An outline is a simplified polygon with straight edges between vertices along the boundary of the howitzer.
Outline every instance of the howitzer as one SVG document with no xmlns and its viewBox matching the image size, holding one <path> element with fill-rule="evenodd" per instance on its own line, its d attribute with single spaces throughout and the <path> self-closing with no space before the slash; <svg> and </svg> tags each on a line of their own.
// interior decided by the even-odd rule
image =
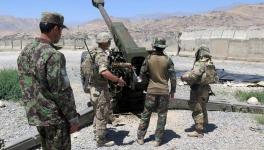
<svg viewBox="0 0 264 150">
<path fill-rule="evenodd" d="M 140 72 L 140 69 L 145 58 L 147 54 L 146 48 L 142 47 L 138 47 L 137 45 L 122 22 L 112 22 L 105 9 L 104 8 L 104 0 L 92 0 L 92 5 L 98 8 L 108 28 L 112 34 L 115 44 L 119 50 L 115 51 L 111 51 L 109 56 L 110 62 L 110 68 L 111 72 L 118 76 L 122 76 L 125 81 L 126 81 L 127 85 L 123 88 L 119 88 L 114 84 L 110 84 L 110 91 L 113 95 L 114 100 L 117 104 L 115 108 L 114 107 L 114 112 L 125 111 L 125 112 L 129 111 L 142 110 L 144 102 L 145 96 L 143 92 L 142 84 L 141 80 L 138 76 Z"/>
</svg>

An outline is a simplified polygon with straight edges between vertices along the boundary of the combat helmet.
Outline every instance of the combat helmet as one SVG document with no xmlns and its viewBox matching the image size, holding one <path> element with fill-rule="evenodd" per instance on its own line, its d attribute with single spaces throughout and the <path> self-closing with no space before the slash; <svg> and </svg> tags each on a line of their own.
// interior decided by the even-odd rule
<svg viewBox="0 0 264 150">
<path fill-rule="evenodd" d="M 196 61 L 197 60 L 201 58 L 204 57 L 212 58 L 211 57 L 210 51 L 208 47 L 204 45 L 201 45 L 198 49 L 196 53 L 195 54 Z"/>
<path fill-rule="evenodd" d="M 96 38 L 96 42 L 99 43 L 106 43 L 112 39 L 111 35 L 107 32 L 102 32 L 98 34 L 97 34 Z"/>
<path fill-rule="evenodd" d="M 163 49 L 167 47 L 166 42 L 167 41 L 163 38 L 156 37 L 153 42 L 152 45 L 152 47 L 164 48 Z"/>
</svg>

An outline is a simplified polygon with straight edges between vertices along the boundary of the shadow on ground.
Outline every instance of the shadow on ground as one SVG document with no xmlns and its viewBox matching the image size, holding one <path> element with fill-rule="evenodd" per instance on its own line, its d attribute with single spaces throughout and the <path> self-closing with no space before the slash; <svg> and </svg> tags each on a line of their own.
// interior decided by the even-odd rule
<svg viewBox="0 0 264 150">
<path fill-rule="evenodd" d="M 163 138 L 162 144 L 166 144 L 167 143 L 175 138 L 180 138 L 181 136 L 177 134 L 172 130 L 165 130 L 165 132 Z M 149 137 L 145 139 L 145 142 L 155 141 L 155 135 L 153 134 L 149 136 Z"/>
<path fill-rule="evenodd" d="M 213 132 L 214 130 L 218 128 L 215 124 L 210 123 L 206 125 L 205 129 L 205 133 Z M 194 124 L 190 127 L 185 129 L 185 132 L 193 132 L 195 129 L 195 125 Z"/>
<path fill-rule="evenodd" d="M 115 129 L 114 128 L 110 128 L 108 131 L 107 136 L 107 138 L 114 141 L 116 145 L 120 146 L 121 145 L 131 145 L 135 142 L 134 140 L 127 143 L 124 143 L 124 139 L 128 136 L 129 132 L 130 131 L 122 131 L 124 130 L 119 131 L 115 131 Z"/>
</svg>

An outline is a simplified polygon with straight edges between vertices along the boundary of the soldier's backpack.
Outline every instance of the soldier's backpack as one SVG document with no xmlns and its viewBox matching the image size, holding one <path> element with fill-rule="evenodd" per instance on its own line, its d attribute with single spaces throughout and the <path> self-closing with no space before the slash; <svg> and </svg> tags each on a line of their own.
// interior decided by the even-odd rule
<svg viewBox="0 0 264 150">
<path fill-rule="evenodd" d="M 91 78 L 92 77 L 94 72 L 93 67 L 93 61 L 90 56 L 88 52 L 89 51 L 84 51 L 81 56 L 80 71 L 81 75 L 81 79 L 83 87 L 83 89 L 85 93 L 89 93 L 90 91 L 90 89 L 89 85 Z"/>
<path fill-rule="evenodd" d="M 218 78 L 215 66 L 212 61 L 213 60 L 209 59 L 205 62 L 205 70 L 203 74 L 202 73 L 201 82 L 200 80 L 201 84 L 210 84 L 217 83 L 219 78 Z"/>
</svg>

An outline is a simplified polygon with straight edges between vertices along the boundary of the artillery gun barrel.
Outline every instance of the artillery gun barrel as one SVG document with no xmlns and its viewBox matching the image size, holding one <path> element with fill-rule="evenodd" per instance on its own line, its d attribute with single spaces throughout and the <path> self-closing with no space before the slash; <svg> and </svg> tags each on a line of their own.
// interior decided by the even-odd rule
<svg viewBox="0 0 264 150">
<path fill-rule="evenodd" d="M 106 23 L 110 31 L 111 31 L 111 26 L 112 22 L 109 16 L 101 3 L 100 5 L 99 3 L 98 8 Z"/>
<path fill-rule="evenodd" d="M 97 8 L 100 12 L 108 28 L 112 34 L 113 36 L 114 41 L 119 50 L 123 52 L 125 57 L 129 63 L 130 62 L 133 57 L 139 57 L 143 56 L 144 57 L 146 56 L 146 52 L 145 48 L 141 47 L 138 47 L 137 45 L 128 31 L 128 30 L 124 25 L 122 22 L 113 22 L 106 11 L 104 7 L 104 0 L 92 0 L 92 2 L 93 6 Z"/>
<path fill-rule="evenodd" d="M 112 22 L 109 16 L 104 8 L 104 0 L 92 0 L 93 6 L 97 8 L 98 8 L 106 23 L 110 31 L 112 31 L 111 25 L 112 27 Z"/>
</svg>

